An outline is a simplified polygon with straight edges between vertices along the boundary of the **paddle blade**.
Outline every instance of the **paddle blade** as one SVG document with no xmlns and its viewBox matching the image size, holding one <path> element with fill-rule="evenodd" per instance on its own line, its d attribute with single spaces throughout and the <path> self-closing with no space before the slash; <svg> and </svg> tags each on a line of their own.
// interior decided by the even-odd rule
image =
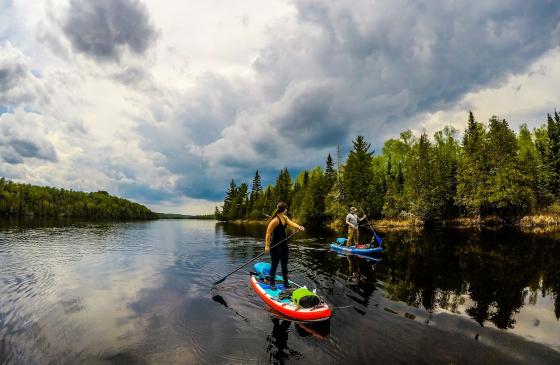
<svg viewBox="0 0 560 365">
<path fill-rule="evenodd" d="M 228 276 L 224 277 L 217 281 L 213 283 L 213 285 L 217 285 L 223 282 L 227 277 Z"/>
<path fill-rule="evenodd" d="M 377 243 L 381 246 L 383 242 L 381 238 L 376 234 L 374 233 L 375 238 Z"/>
</svg>

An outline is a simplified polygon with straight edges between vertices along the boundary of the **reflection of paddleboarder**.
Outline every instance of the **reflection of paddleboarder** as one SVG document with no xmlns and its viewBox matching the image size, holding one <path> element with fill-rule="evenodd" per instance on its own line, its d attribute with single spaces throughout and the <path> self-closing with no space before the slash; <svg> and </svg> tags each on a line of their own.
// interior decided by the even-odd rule
<svg viewBox="0 0 560 365">
<path fill-rule="evenodd" d="M 349 276 L 348 281 L 354 283 L 358 282 L 359 274 L 358 258 L 355 256 L 347 256 L 347 258 L 349 265 Z"/>
<path fill-rule="evenodd" d="M 272 333 L 266 337 L 268 342 L 267 351 L 270 356 L 269 360 L 274 363 L 282 364 L 292 356 L 301 356 L 301 354 L 288 348 L 288 340 L 289 328 L 292 322 L 288 320 L 281 320 L 277 318 L 272 318 L 273 326 Z"/>
</svg>

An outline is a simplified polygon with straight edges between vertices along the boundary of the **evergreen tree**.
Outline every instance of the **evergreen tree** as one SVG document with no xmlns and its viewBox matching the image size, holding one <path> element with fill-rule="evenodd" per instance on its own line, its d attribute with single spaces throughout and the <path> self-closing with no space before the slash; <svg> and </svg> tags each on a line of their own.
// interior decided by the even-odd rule
<svg viewBox="0 0 560 365">
<path fill-rule="evenodd" d="M 258 170 L 257 170 L 253 179 L 252 184 L 251 195 L 251 200 L 254 200 L 261 192 L 262 191 L 261 178 Z"/>
<path fill-rule="evenodd" d="M 237 186 L 234 180 L 232 179 L 225 197 L 222 211 L 222 215 L 224 220 L 230 220 L 235 219 L 236 212 L 236 208 Z"/>
<path fill-rule="evenodd" d="M 235 212 L 234 219 L 245 218 L 247 213 L 248 201 L 248 183 L 241 183 L 237 189 L 235 204 Z"/>
<path fill-rule="evenodd" d="M 552 117 L 549 113 L 547 120 L 548 124 L 548 145 L 549 153 L 548 162 L 550 174 L 551 187 L 551 191 L 555 199 L 560 198 L 560 116 L 556 111 Z"/>
<path fill-rule="evenodd" d="M 385 175 L 385 190 L 382 211 L 383 215 L 390 218 L 398 217 L 400 213 L 408 209 L 404 195 L 404 186 L 406 166 L 412 147 L 415 141 L 411 131 L 401 132 L 400 139 L 389 139 L 383 144 L 382 155 L 386 162 Z"/>
<path fill-rule="evenodd" d="M 317 167 L 310 174 L 306 172 L 308 179 L 307 183 L 305 187 L 305 192 L 301 206 L 297 215 L 298 219 L 305 224 L 313 226 L 320 226 L 325 222 L 327 218 L 325 201 L 329 190 L 329 182 L 319 167 Z"/>
<path fill-rule="evenodd" d="M 485 213 L 485 209 L 488 204 L 487 184 L 488 167 L 486 161 L 487 146 L 485 129 L 483 125 L 475 120 L 472 112 L 469 112 L 469 117 L 467 127 L 463 139 L 463 149 L 458 164 L 456 204 L 465 208 L 467 213 L 471 215 L 480 216 Z"/>
<path fill-rule="evenodd" d="M 438 206 L 437 211 L 437 216 L 441 218 L 457 215 L 457 211 L 454 200 L 457 188 L 457 177 L 458 161 L 460 148 L 459 144 L 455 138 L 457 131 L 452 127 L 446 127 L 441 131 L 436 132 L 434 136 L 435 141 L 434 152 L 434 174 L 433 183 Z"/>
<path fill-rule="evenodd" d="M 333 186 L 337 177 L 336 172 L 334 168 L 334 163 L 330 153 L 329 153 L 327 157 L 326 162 L 325 176 L 329 185 L 329 190 Z"/>
<path fill-rule="evenodd" d="M 501 217 L 509 220 L 513 217 L 519 214 L 528 208 L 530 196 L 529 190 L 524 183 L 524 179 L 518 165 L 517 150 L 518 146 L 515 134 L 509 127 L 505 120 L 500 120 L 496 117 L 491 117 L 489 126 L 488 137 L 487 159 L 489 167 L 486 184 L 488 195 L 488 202 L 493 210 Z"/>
<path fill-rule="evenodd" d="M 529 205 L 529 210 L 533 211 L 536 207 L 538 203 L 537 197 L 538 197 L 539 188 L 541 177 L 538 169 L 543 165 L 540 162 L 540 157 L 535 144 L 531 133 L 525 123 L 520 128 L 518 139 L 518 162 L 523 184 L 529 188 L 529 197 L 528 201 Z"/>
<path fill-rule="evenodd" d="M 551 168 L 550 160 L 549 139 L 547 126 L 542 126 L 534 130 L 535 146 L 537 152 L 538 158 L 536 161 L 538 177 L 537 191 L 535 191 L 537 202 L 539 208 L 545 207 L 551 204 L 554 199 L 553 187 L 553 176 Z"/>
<path fill-rule="evenodd" d="M 408 165 L 409 177 L 405 182 L 405 191 L 408 199 L 410 212 L 425 221 L 432 221 L 439 215 L 437 190 L 434 189 L 433 180 L 435 169 L 433 149 L 427 135 L 423 133 L 411 152 L 411 156 L 408 160 Z"/>
<path fill-rule="evenodd" d="M 261 178 L 258 170 L 257 170 L 253 179 L 251 191 L 247 205 L 247 210 L 244 217 L 258 219 L 260 214 L 262 207 L 258 205 L 258 200 L 259 196 L 262 192 Z"/>
<path fill-rule="evenodd" d="M 358 206 L 364 205 L 364 208 L 370 210 L 369 205 L 373 200 L 373 190 L 371 184 L 374 178 L 372 166 L 373 159 L 372 156 L 373 152 L 369 152 L 371 145 L 366 142 L 363 136 L 358 136 L 353 142 L 353 148 L 350 152 L 344 167 L 343 182 L 343 186 L 347 201 Z"/>
<path fill-rule="evenodd" d="M 290 206 L 291 200 L 291 196 L 290 195 L 292 187 L 292 183 L 290 175 L 287 168 L 283 168 L 280 172 L 276 181 L 275 191 L 276 193 L 276 201 L 286 201 Z"/>
</svg>

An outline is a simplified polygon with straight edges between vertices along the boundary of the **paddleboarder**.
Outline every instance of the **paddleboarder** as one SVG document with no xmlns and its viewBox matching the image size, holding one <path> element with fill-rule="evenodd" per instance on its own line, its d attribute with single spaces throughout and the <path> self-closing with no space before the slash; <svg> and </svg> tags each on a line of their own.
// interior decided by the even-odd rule
<svg viewBox="0 0 560 365">
<path fill-rule="evenodd" d="M 287 202 L 279 201 L 275 212 L 269 221 L 266 233 L 265 244 L 265 252 L 270 252 L 271 259 L 270 280 L 270 286 L 271 290 L 276 290 L 276 285 L 275 280 L 277 267 L 279 263 L 281 264 L 282 274 L 285 289 L 290 287 L 288 279 L 288 270 L 287 268 L 289 253 L 288 243 L 286 239 L 286 227 L 289 226 L 304 232 L 304 227 L 297 224 L 290 220 L 286 215 L 288 210 Z M 275 245 L 284 240 L 285 241 L 275 246 Z M 270 249 L 271 245 L 276 247 Z"/>
<path fill-rule="evenodd" d="M 356 212 L 358 212 L 356 208 L 352 206 L 349 212 L 346 217 L 346 223 L 348 226 L 348 239 L 346 242 L 346 246 L 350 246 L 358 244 L 359 232 L 358 223 L 366 219 L 365 213 L 363 217 L 358 219 Z"/>
</svg>

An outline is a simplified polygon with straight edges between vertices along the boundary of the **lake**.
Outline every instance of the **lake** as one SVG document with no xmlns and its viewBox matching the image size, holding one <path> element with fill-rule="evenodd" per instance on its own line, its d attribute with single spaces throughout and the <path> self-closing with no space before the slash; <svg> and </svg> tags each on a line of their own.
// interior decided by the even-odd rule
<svg viewBox="0 0 560 365">
<path fill-rule="evenodd" d="M 292 322 L 270 309 L 250 287 L 247 273 L 251 266 L 233 275 L 215 288 L 213 282 L 262 251 L 265 226 L 236 225 L 194 220 L 162 220 L 144 222 L 107 223 L 59 222 L 0 223 L 0 364 L 228 364 L 251 363 L 359 364 L 363 363 L 462 364 L 480 363 L 501 364 L 559 364 L 560 356 L 560 233 L 527 234 L 513 229 L 473 230 L 434 229 L 429 231 L 378 232 L 384 241 L 385 252 L 376 259 L 338 255 L 327 248 L 337 236 L 328 232 L 296 234 L 290 245 L 290 279 L 316 289 L 335 311 L 328 322 L 309 324 Z"/>
</svg>

